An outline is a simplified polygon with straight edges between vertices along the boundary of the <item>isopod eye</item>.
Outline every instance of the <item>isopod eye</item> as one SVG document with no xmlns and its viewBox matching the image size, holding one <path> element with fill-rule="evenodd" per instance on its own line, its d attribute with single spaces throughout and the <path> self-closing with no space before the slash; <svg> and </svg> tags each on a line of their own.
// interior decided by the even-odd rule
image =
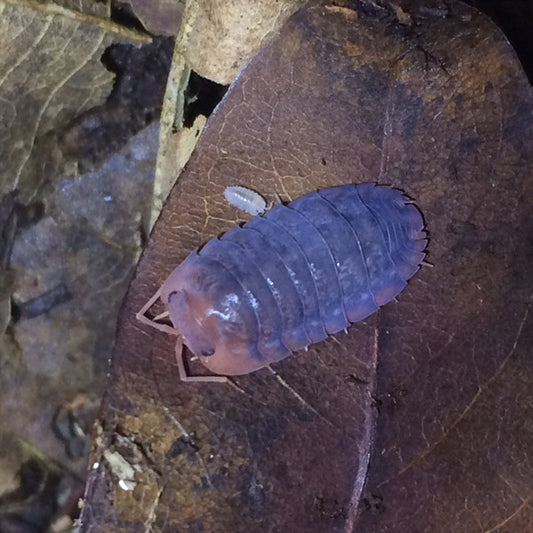
<svg viewBox="0 0 533 533">
<path fill-rule="evenodd" d="M 214 349 L 211 349 L 207 350 L 202 350 L 201 354 L 206 357 L 211 356 L 215 353 L 215 351 Z"/>
</svg>

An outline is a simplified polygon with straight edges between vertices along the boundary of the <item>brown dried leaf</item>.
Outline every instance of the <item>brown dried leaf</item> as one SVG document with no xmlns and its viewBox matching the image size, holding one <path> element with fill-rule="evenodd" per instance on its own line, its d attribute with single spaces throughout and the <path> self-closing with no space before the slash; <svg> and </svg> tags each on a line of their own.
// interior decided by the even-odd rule
<svg viewBox="0 0 533 533">
<path fill-rule="evenodd" d="M 83 488 L 91 426 L 95 417 L 112 342 L 116 315 L 141 247 L 141 218 L 145 218 L 157 144 L 157 126 L 151 128 L 130 143 L 124 154 L 115 154 L 97 171 L 70 179 L 69 171 L 76 174 L 82 150 L 88 143 L 80 143 L 74 157 L 65 146 L 65 132 L 71 132 L 74 118 L 95 124 L 98 114 L 87 115 L 86 110 L 104 101 L 112 88 L 113 76 L 99 60 L 107 45 L 131 37 L 134 43 L 148 40 L 146 35 L 124 29 L 107 19 L 108 3 L 89 0 L 66 0 L 60 5 L 46 1 L 0 1 L 1 22 L 0 81 L 0 375 L 0 477 L 10 481 L 0 490 L 0 532 L 26 530 L 35 516 L 39 530 L 47 531 L 52 519 L 64 520 L 76 510 L 69 505 L 79 497 Z M 13 444 L 27 442 L 35 451 L 31 457 L 19 457 Z M 99 127 L 100 142 L 110 130 Z M 58 522 L 49 529 L 60 531 Z M 38 458 L 38 467 L 28 469 Z M 77 397 L 79 406 L 71 407 Z"/>
<path fill-rule="evenodd" d="M 19 228 L 11 255 L 9 275 L 16 280 L 9 285 L 8 303 L 12 299 L 18 310 L 19 320 L 11 322 L 8 331 L 0 340 L 0 418 L 4 421 L 0 430 L 0 438 L 7 432 L 38 445 L 43 453 L 60 462 L 66 462 L 64 443 L 51 431 L 55 415 L 60 407 L 80 393 L 100 395 L 119 305 L 140 252 L 140 230 L 152 181 L 157 147 L 157 127 L 156 123 L 134 137 L 123 150 L 107 160 L 99 171 L 61 180 L 46 196 L 47 209 L 42 218 L 29 226 Z M 69 462 L 70 469 L 83 473 L 86 466 L 86 455 L 78 453 Z"/>
<path fill-rule="evenodd" d="M 221 84 L 230 84 L 239 72 L 256 51 L 267 35 L 276 33 L 291 14 L 303 4 L 303 0 L 263 0 L 251 2 L 247 0 L 207 0 L 202 2 L 190 1 L 184 15 L 188 47 L 187 59 L 192 69 L 202 76 Z"/>
<path fill-rule="evenodd" d="M 141 35 L 125 30 L 103 18 L 68 9 L 52 3 L 25 0 L 0 4 L 0 196 L 17 189 L 21 200 L 27 201 L 35 196 L 38 189 L 63 166 L 61 150 L 54 138 L 54 132 L 61 129 L 75 117 L 90 108 L 103 102 L 112 87 L 113 76 L 99 61 L 105 48 L 119 36 L 147 40 Z"/>
<path fill-rule="evenodd" d="M 417 2 L 398 19 L 396 2 L 389 10 L 368 1 L 353 9 L 330 5 L 310 7 L 293 16 L 276 39 L 262 49 L 241 75 L 211 119 L 186 170 L 174 188 L 156 226 L 122 309 L 107 392 L 92 453 L 94 464 L 86 494 L 82 531 L 131 531 L 138 527 L 184 531 L 235 532 L 289 531 L 294 532 L 530 531 L 533 526 L 531 449 L 533 412 L 530 397 L 533 380 L 529 355 L 532 348 L 533 208 L 533 93 L 514 54 L 500 32 L 480 13 L 455 2 L 444 15 Z M 421 271 L 400 298 L 369 319 L 353 326 L 348 336 L 337 335 L 275 366 L 285 383 L 265 371 L 238 378 L 239 389 L 217 384 L 183 384 L 178 381 L 172 339 L 139 326 L 133 316 L 173 269 L 195 247 L 243 218 L 222 199 L 225 185 L 245 185 L 271 196 L 276 192 L 286 199 L 329 185 L 368 181 L 393 184 L 411 194 L 424 213 L 431 238 L 428 257 L 435 267 Z"/>
<path fill-rule="evenodd" d="M 126 0 L 123 2 L 130 5 L 131 9 L 146 30 L 154 35 L 173 36 L 177 35 L 179 31 L 183 12 L 186 0 L 154 0 L 147 2 L 144 0 Z"/>
<path fill-rule="evenodd" d="M 231 82 L 245 63 L 256 51 L 262 42 L 269 34 L 274 33 L 302 2 L 294 0 L 285 3 L 269 0 L 252 3 L 211 1 L 205 2 L 190 1 L 185 7 L 180 31 L 177 36 L 161 116 L 160 150 L 154 185 L 153 206 L 149 229 L 152 227 L 172 186 L 186 163 L 198 139 L 198 134 L 204 127 L 206 118 L 200 115 L 190 127 L 184 125 L 185 93 L 190 85 L 191 69 L 210 79 L 223 83 Z M 150 8 L 146 14 L 150 19 L 150 24 L 169 24 L 170 20 L 162 14 L 169 6 L 164 2 L 158 2 L 154 9 Z M 145 8 L 142 2 L 130 2 L 137 15 Z"/>
</svg>

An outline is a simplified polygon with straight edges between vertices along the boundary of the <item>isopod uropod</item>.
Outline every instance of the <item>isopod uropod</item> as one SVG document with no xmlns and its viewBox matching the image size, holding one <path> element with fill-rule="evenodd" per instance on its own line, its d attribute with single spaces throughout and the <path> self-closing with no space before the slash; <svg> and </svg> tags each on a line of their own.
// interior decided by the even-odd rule
<svg viewBox="0 0 533 533">
<path fill-rule="evenodd" d="M 401 292 L 424 260 L 427 241 L 421 213 L 401 191 L 372 183 L 321 189 L 301 197 L 286 205 L 278 205 L 262 216 L 256 216 L 242 226 L 236 226 L 219 238 L 214 238 L 192 253 L 174 270 L 156 293 L 136 315 L 139 320 L 156 328 L 177 335 L 176 351 L 181 379 L 187 381 L 226 381 L 224 376 L 246 374 L 264 367 L 346 328 L 352 323 L 366 318 Z M 219 376 L 187 376 L 182 359 L 183 342 L 206 367 Z M 145 314 L 159 297 L 168 311 L 150 320 Z M 168 315 L 174 328 L 159 321 Z"/>
</svg>

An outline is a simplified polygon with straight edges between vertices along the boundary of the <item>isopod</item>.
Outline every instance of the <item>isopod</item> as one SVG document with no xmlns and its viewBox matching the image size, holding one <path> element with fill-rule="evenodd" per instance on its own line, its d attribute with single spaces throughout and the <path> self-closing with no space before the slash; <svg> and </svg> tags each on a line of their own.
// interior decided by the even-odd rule
<svg viewBox="0 0 533 533">
<path fill-rule="evenodd" d="M 285 205 L 277 205 L 262 216 L 256 216 L 241 226 L 236 226 L 219 238 L 214 238 L 192 253 L 174 270 L 156 293 L 136 315 L 140 321 L 178 336 L 176 351 L 181 379 L 187 381 L 226 381 L 226 376 L 246 374 L 267 366 L 326 338 L 369 316 L 398 295 L 423 262 L 427 241 L 422 214 L 401 191 L 387 186 L 366 183 L 328 188 L 309 193 Z M 187 346 L 215 376 L 190 376 L 186 374 L 182 356 L 183 343 Z M 150 320 L 145 314 L 159 297 L 168 311 Z M 159 321 L 168 315 L 174 327 Z"/>
<path fill-rule="evenodd" d="M 226 201 L 235 207 L 253 216 L 256 216 L 264 213 L 267 208 L 266 200 L 258 193 L 250 189 L 238 186 L 225 187 L 224 194 Z"/>
</svg>

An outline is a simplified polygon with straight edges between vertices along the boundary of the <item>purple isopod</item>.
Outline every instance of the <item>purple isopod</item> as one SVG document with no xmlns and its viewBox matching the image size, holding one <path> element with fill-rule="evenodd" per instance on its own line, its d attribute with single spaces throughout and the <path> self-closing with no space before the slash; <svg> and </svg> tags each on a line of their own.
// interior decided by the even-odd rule
<svg viewBox="0 0 533 533">
<path fill-rule="evenodd" d="M 189 381 L 224 381 L 224 376 L 246 374 L 264 367 L 348 327 L 352 323 L 366 318 L 400 293 L 418 270 L 424 258 L 427 242 L 422 214 L 401 191 L 387 186 L 366 183 L 321 189 L 301 197 L 285 205 L 280 205 L 210 241 L 187 257 L 170 275 L 162 286 L 137 315 L 138 320 L 179 336 L 176 348 L 181 379 Z M 184 342 L 207 368 L 219 376 L 187 376 L 181 355 Z M 168 311 L 153 319 L 146 318 L 145 312 L 160 297 Z M 174 327 L 158 322 L 164 315 L 169 315 Z"/>
</svg>

